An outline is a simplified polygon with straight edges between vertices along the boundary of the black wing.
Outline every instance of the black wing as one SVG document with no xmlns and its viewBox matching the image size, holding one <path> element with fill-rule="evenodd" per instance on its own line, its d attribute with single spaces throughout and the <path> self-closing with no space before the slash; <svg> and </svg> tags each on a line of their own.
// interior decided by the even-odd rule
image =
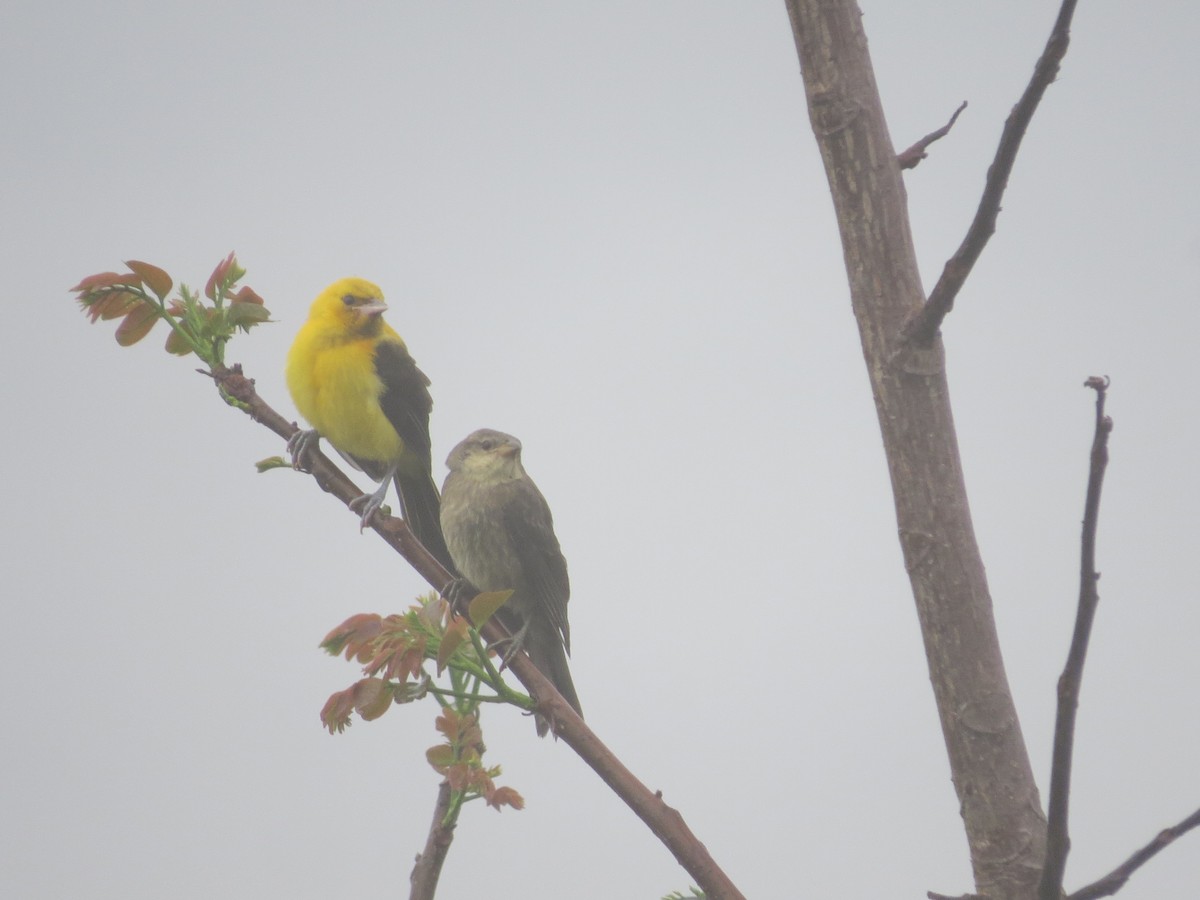
<svg viewBox="0 0 1200 900">
<path fill-rule="evenodd" d="M 443 537 L 440 522 L 440 498 L 432 477 L 431 445 L 429 423 L 432 406 L 428 377 L 419 369 L 403 345 L 395 341 L 380 341 L 374 359 L 376 371 L 385 386 L 379 401 L 383 412 L 404 443 L 404 451 L 395 480 L 406 519 L 418 540 L 451 572 L 455 571 Z"/>
<path fill-rule="evenodd" d="M 393 341 L 381 341 L 377 346 L 374 360 L 376 371 L 384 385 L 384 391 L 380 398 L 380 405 L 385 415 L 404 443 L 406 456 L 412 453 L 416 458 L 407 460 L 408 465 L 401 467 L 415 471 L 419 468 L 425 473 L 431 472 L 431 444 L 429 427 L 432 399 L 428 389 L 430 381 L 417 366 L 403 344 Z"/>
</svg>

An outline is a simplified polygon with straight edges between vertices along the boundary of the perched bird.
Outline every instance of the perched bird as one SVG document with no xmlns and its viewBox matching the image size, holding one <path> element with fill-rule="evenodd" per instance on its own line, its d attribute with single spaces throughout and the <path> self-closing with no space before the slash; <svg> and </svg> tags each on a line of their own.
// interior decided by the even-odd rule
<svg viewBox="0 0 1200 900">
<path fill-rule="evenodd" d="M 363 528 L 386 499 L 389 482 L 395 480 L 401 512 L 418 540 L 449 569 L 452 564 L 440 527 L 438 490 L 432 478 L 429 424 L 432 401 L 428 388 L 430 381 L 416 365 L 401 337 L 381 317 L 387 308 L 380 287 L 363 279 L 345 278 L 330 285 L 314 300 L 307 320 L 298 333 L 287 356 L 286 379 L 296 408 L 314 428 L 294 436 L 288 445 L 295 465 L 301 468 L 323 435 L 346 460 L 382 484 L 374 493 L 360 496 L 351 507 L 360 512 Z"/>
<path fill-rule="evenodd" d="M 577 713 L 583 714 L 567 663 L 571 643 L 567 611 L 570 590 L 567 567 L 553 528 L 552 514 L 543 496 L 521 465 L 521 441 L 510 435 L 485 428 L 474 432 L 453 448 L 447 460 L 449 472 L 442 489 L 441 525 L 453 560 L 462 576 L 482 591 L 514 590 L 513 594 L 497 614 L 514 638 L 509 653 L 521 647 Z M 536 720 L 538 735 L 546 735 L 549 724 L 540 716 Z"/>
</svg>

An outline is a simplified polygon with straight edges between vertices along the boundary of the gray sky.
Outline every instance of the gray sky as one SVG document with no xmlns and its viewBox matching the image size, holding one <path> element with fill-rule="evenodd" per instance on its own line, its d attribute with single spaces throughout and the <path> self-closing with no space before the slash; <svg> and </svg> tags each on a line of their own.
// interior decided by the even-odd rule
<svg viewBox="0 0 1200 900">
<path fill-rule="evenodd" d="M 782 2 L 45 4 L 9 3 L 0 42 L 2 268 L 11 274 L 4 407 L 7 650 L 0 659 L 7 724 L 0 788 L 0 866 L 9 897 L 238 898 L 406 895 L 410 860 L 424 839 L 437 780 L 422 754 L 435 741 L 432 706 L 399 709 L 336 738 L 321 731 L 318 709 L 359 670 L 316 649 L 324 633 L 353 612 L 401 610 L 425 585 L 306 478 L 252 467 L 283 444 L 222 405 L 191 363 L 161 353 L 162 332 L 129 351 L 80 315 L 65 288 L 126 259 L 151 260 L 193 286 L 232 248 L 278 321 L 231 346 L 269 403 L 294 416 L 282 379 L 284 355 L 313 295 L 337 277 L 359 274 L 383 285 L 396 326 L 433 382 L 435 458 L 477 426 L 500 427 L 524 440 L 526 465 L 550 501 L 572 575 L 573 672 L 590 724 L 650 787 L 663 791 L 749 897 L 909 897 L 971 888 L 966 848 L 924 664 L 827 190 L 805 114 L 799 69 Z M 1079 716 L 1069 887 L 1089 882 L 1200 804 L 1197 591 L 1190 570 L 1200 503 L 1194 389 L 1200 237 L 1196 213 L 1195 4 L 1141 7 L 1081 3 L 1070 52 L 1028 135 L 993 240 L 945 327 L 955 410 L 974 512 L 1021 721 L 1045 798 L 1056 680 L 1066 653 L 1077 594 L 1078 538 L 1093 408 L 1085 377 L 1108 373 L 1115 429 L 1100 531 L 1101 601 Z M 971 101 L 954 132 L 906 179 L 920 263 L 930 285 L 967 226 L 1004 119 L 1027 79 L 1056 12 L 1053 2 L 973 3 L 864 3 L 868 34 L 895 144 L 904 147 Z M 690 881 L 640 823 L 565 746 L 535 739 L 532 721 L 502 710 L 485 719 L 490 759 L 529 803 L 522 813 L 467 809 L 443 878 L 442 897 L 657 897 Z M 1122 898 L 1193 898 L 1200 882 L 1200 835 L 1190 835 L 1137 875 Z"/>
</svg>

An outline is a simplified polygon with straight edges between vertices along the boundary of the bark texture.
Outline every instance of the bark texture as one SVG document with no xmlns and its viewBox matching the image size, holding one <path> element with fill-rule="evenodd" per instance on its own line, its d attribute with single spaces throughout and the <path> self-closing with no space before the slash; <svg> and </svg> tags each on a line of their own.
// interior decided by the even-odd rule
<svg viewBox="0 0 1200 900">
<path fill-rule="evenodd" d="M 838 219 L 852 300 L 888 460 L 903 554 L 918 612 L 934 692 L 969 845 L 978 894 L 997 900 L 1033 897 L 1045 853 L 1046 823 L 1001 658 L 986 578 L 971 521 L 950 404 L 940 335 L 923 348 L 902 340 L 903 327 L 925 302 L 912 242 L 901 170 L 886 126 L 857 5 L 851 0 L 786 0 L 801 64 L 810 118 L 827 173 Z"/>
</svg>

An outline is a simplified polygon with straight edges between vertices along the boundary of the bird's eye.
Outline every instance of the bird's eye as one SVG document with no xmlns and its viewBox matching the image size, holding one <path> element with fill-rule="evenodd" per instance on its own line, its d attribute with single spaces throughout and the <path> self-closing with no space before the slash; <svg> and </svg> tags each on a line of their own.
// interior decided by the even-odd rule
<svg viewBox="0 0 1200 900">
<path fill-rule="evenodd" d="M 356 298 L 352 295 L 348 294 L 342 297 L 342 302 L 347 306 L 353 306 L 356 302 Z"/>
<path fill-rule="evenodd" d="M 486 451 L 490 451 L 495 446 L 495 442 L 491 439 L 485 439 L 480 442 L 481 448 Z"/>
</svg>

